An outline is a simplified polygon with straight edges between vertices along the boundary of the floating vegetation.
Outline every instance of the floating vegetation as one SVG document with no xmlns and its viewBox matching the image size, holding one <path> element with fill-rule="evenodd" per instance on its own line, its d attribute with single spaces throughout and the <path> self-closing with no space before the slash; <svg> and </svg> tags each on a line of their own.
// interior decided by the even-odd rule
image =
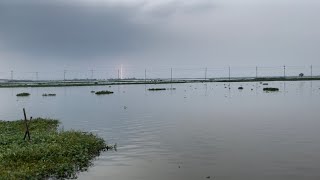
<svg viewBox="0 0 320 180">
<path fill-rule="evenodd" d="M 0 121 L 0 173 L 1 179 L 63 179 L 76 178 L 78 172 L 87 170 L 92 164 L 92 160 L 96 157 L 103 151 L 115 148 L 115 146 L 107 146 L 104 140 L 91 133 L 73 130 L 69 131 L 58 130 L 59 122 L 58 120 L 36 118 L 38 119 L 33 119 L 29 125 L 31 140 L 27 141 L 23 140 L 25 128 L 25 122 L 21 120 L 17 121 Z"/>
<path fill-rule="evenodd" d="M 56 96 L 56 94 L 42 94 L 42 96 Z"/>
<path fill-rule="evenodd" d="M 267 88 L 263 88 L 263 91 L 270 92 L 275 92 L 279 91 L 279 88 L 273 88 L 269 87 Z"/>
<path fill-rule="evenodd" d="M 245 88 L 241 87 L 238 87 L 239 90 L 243 90 Z"/>
<path fill-rule="evenodd" d="M 113 94 L 114 92 L 106 90 L 107 91 L 100 91 L 94 93 L 97 95 L 102 95 L 109 94 Z"/>
<path fill-rule="evenodd" d="M 20 96 L 18 97 L 25 96 L 30 96 L 30 94 L 25 92 L 23 93 L 19 93 L 15 96 Z"/>
<path fill-rule="evenodd" d="M 147 90 L 152 91 L 159 91 L 168 90 L 165 88 L 150 88 Z"/>
</svg>

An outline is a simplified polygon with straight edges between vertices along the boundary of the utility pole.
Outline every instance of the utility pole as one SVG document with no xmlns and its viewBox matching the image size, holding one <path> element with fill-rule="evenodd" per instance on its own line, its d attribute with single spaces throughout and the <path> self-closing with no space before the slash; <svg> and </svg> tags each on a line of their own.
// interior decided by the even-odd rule
<svg viewBox="0 0 320 180">
<path fill-rule="evenodd" d="M 231 79 L 231 70 L 230 66 L 228 67 L 229 73 L 229 82 Z"/>
<path fill-rule="evenodd" d="M 312 65 L 310 66 L 311 72 L 311 78 L 313 78 L 313 66 Z"/>
<path fill-rule="evenodd" d="M 283 66 L 284 70 L 284 78 L 286 78 L 286 66 L 285 65 Z"/>
<path fill-rule="evenodd" d="M 36 72 L 36 79 L 38 82 L 38 72 Z"/>
<path fill-rule="evenodd" d="M 93 78 L 94 70 L 90 70 L 91 72 L 91 80 L 93 80 Z"/>
<path fill-rule="evenodd" d="M 258 78 L 258 67 L 256 65 L 256 78 Z"/>
<path fill-rule="evenodd" d="M 145 81 L 146 83 L 147 74 L 147 70 L 145 68 Z"/>
<path fill-rule="evenodd" d="M 205 69 L 205 80 L 207 80 L 207 66 Z"/>
<path fill-rule="evenodd" d="M 118 68 L 118 81 L 120 78 L 120 72 Z"/>
<path fill-rule="evenodd" d="M 66 76 L 67 70 L 64 70 L 64 82 L 66 80 Z"/>
<path fill-rule="evenodd" d="M 11 70 L 11 80 L 13 80 L 13 70 Z"/>
<path fill-rule="evenodd" d="M 172 81 L 172 67 L 171 69 L 171 83 Z"/>
</svg>

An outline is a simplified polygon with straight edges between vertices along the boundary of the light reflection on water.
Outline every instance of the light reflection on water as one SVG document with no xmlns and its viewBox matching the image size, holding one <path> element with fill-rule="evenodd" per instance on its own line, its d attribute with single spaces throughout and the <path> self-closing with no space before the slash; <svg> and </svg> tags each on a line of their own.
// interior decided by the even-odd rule
<svg viewBox="0 0 320 180">
<path fill-rule="evenodd" d="M 146 180 L 175 179 L 204 179 L 208 176 L 215 179 L 314 179 L 320 179 L 320 123 L 319 118 L 320 82 L 269 82 L 267 87 L 279 87 L 281 92 L 273 93 L 264 93 L 261 88 L 266 87 L 259 83 L 212 83 L 161 85 L 139 85 L 92 87 L 27 88 L 0 89 L 0 119 L 22 119 L 22 108 L 26 107 L 28 115 L 55 118 L 62 120 L 64 129 L 79 129 L 95 133 L 104 138 L 111 144 L 118 143 L 118 152 L 103 152 L 88 172 L 79 173 L 79 179 Z M 115 92 L 113 95 L 99 96 L 90 93 L 91 90 L 111 90 Z M 150 92 L 146 89 L 152 87 L 176 88 L 176 90 Z M 16 94 L 23 91 L 30 92 L 32 96 L 25 98 L 16 98 Z M 42 93 L 56 93 L 57 97 L 42 97 Z M 238 86 L 243 86 L 244 90 L 238 90 Z"/>
</svg>

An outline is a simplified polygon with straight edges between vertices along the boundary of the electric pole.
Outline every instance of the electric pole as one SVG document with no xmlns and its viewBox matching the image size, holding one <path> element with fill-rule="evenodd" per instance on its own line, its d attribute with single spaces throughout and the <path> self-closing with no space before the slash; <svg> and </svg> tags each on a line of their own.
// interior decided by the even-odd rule
<svg viewBox="0 0 320 180">
<path fill-rule="evenodd" d="M 147 74 L 147 70 L 145 68 L 145 81 L 146 83 Z"/>
<path fill-rule="evenodd" d="M 207 66 L 205 69 L 205 80 L 207 80 Z"/>
<path fill-rule="evenodd" d="M 94 71 L 95 70 L 90 70 L 91 72 L 91 80 L 93 80 L 93 79 L 94 75 L 93 77 Z"/>
<path fill-rule="evenodd" d="M 172 81 L 172 67 L 171 69 L 171 83 Z"/>
<path fill-rule="evenodd" d="M 64 70 L 64 82 L 66 80 L 66 76 L 67 70 Z"/>
<path fill-rule="evenodd" d="M 231 79 L 231 70 L 230 66 L 228 67 L 229 73 L 229 82 Z"/>
</svg>

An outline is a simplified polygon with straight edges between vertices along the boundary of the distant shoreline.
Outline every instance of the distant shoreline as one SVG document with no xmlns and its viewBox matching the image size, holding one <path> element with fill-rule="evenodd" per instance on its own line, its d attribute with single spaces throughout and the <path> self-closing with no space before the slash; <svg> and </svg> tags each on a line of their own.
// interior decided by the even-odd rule
<svg viewBox="0 0 320 180">
<path fill-rule="evenodd" d="M 146 80 L 142 79 L 137 79 L 131 80 L 133 79 L 109 80 L 89 80 L 85 81 L 81 80 L 57 80 L 35 81 L 29 81 L 17 80 L 5 82 L 0 82 L 0 88 L 6 88 L 41 87 L 62 87 L 85 86 L 100 86 L 123 85 L 146 84 L 167 84 L 190 83 L 203 83 L 222 82 L 226 83 L 237 82 L 259 82 L 282 81 L 320 81 L 320 76 L 314 77 L 271 77 L 249 78 L 220 78 L 212 79 L 214 78 L 206 79 L 176 79 L 172 80 L 164 79 L 150 79 Z"/>
</svg>

